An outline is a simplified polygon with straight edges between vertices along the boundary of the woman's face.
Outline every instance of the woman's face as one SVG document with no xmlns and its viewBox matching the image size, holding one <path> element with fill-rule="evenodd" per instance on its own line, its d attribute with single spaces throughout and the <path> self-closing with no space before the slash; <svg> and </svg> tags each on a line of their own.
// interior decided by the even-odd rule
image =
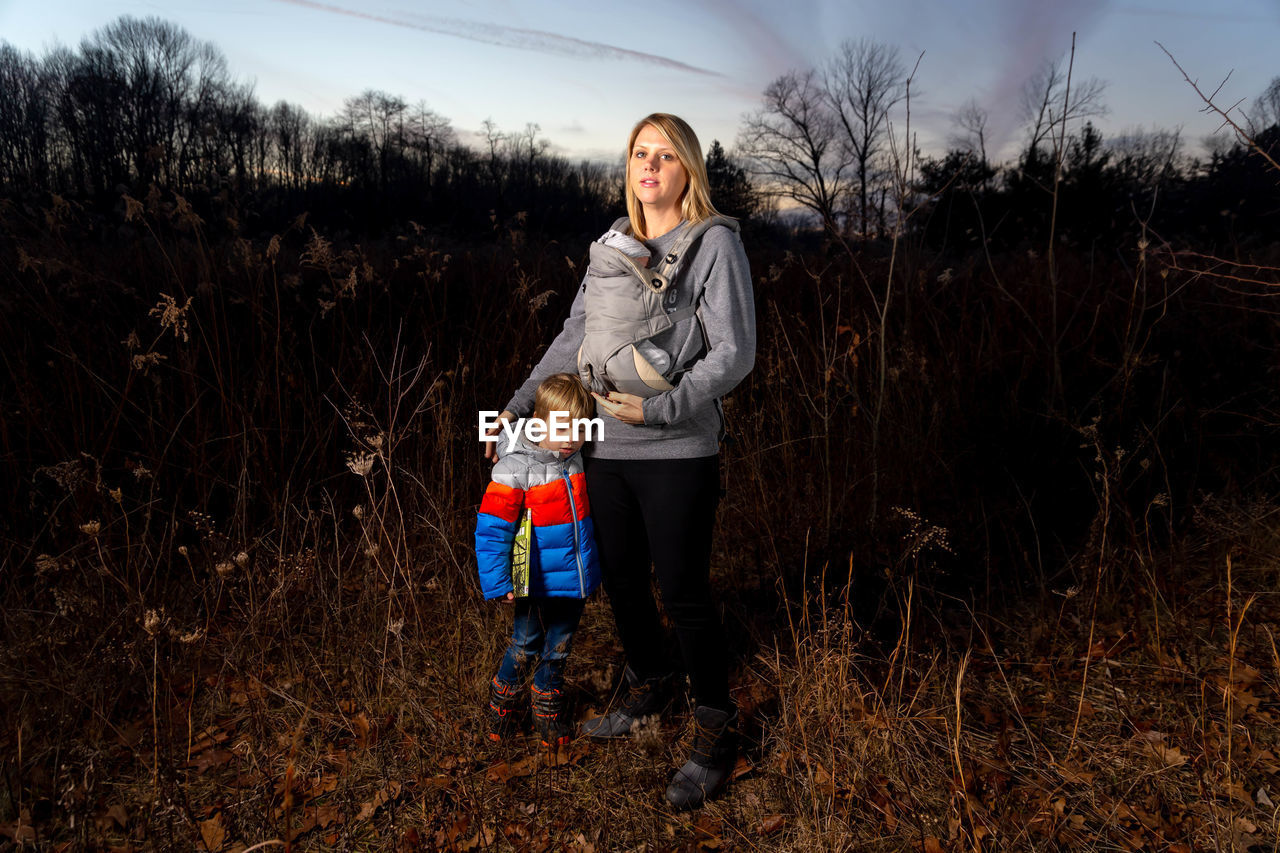
<svg viewBox="0 0 1280 853">
<path fill-rule="evenodd" d="M 647 124 L 638 134 L 631 151 L 629 161 L 628 179 L 637 198 L 644 207 L 651 208 L 656 212 L 668 210 L 677 206 L 688 182 L 687 174 L 673 150 L 656 128 Z"/>
</svg>

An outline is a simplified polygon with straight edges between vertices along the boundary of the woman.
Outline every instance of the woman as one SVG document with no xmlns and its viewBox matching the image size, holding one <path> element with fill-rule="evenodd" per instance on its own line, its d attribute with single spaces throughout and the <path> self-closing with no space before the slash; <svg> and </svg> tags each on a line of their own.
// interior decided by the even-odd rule
<svg viewBox="0 0 1280 853">
<path fill-rule="evenodd" d="M 602 439 L 587 446 L 586 479 L 606 588 L 627 660 L 627 692 L 616 710 L 583 724 L 582 733 L 596 740 L 626 737 L 637 719 L 664 711 L 670 700 L 672 668 L 663 651 L 662 629 L 650 585 L 650 563 L 674 629 L 695 700 L 693 754 L 672 779 L 665 796 L 677 808 L 696 808 L 725 786 L 737 755 L 737 713 L 728 689 L 728 657 L 723 630 L 709 583 L 712 534 L 719 491 L 720 398 L 734 388 L 754 366 L 755 320 L 749 267 L 735 224 L 725 219 L 688 246 L 663 300 L 663 310 L 682 319 L 649 341 L 670 356 L 672 389 L 646 398 L 616 391 L 594 395 L 605 422 Z M 697 137 L 685 121 L 669 114 L 655 113 L 637 122 L 629 137 L 625 190 L 630 234 L 644 242 L 655 258 L 670 260 L 683 229 L 718 215 L 710 199 L 704 161 Z M 539 381 L 554 372 L 575 372 L 587 320 L 581 288 L 562 330 L 499 418 L 507 420 L 529 413 Z"/>
</svg>

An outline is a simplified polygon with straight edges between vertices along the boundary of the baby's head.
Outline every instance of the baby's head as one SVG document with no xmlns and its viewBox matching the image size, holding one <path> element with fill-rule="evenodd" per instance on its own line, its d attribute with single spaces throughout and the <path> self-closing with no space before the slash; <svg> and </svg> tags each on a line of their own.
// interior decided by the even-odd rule
<svg viewBox="0 0 1280 853">
<path fill-rule="evenodd" d="M 575 431 L 571 428 L 575 421 L 590 419 L 595 415 L 595 401 L 577 375 L 561 373 L 547 377 L 539 386 L 536 393 L 533 416 L 547 424 L 551 432 L 538 446 L 544 449 L 554 451 L 562 458 L 566 458 L 581 448 L 588 433 L 585 429 Z M 566 436 L 556 436 L 553 431 L 556 427 L 569 432 L 568 440 L 552 440 Z M 553 412 L 559 415 L 553 425 Z"/>
<path fill-rule="evenodd" d="M 600 237 L 598 242 L 619 250 L 634 261 L 638 266 L 647 267 L 650 259 L 650 252 L 639 240 L 615 230 L 610 230 Z"/>
</svg>

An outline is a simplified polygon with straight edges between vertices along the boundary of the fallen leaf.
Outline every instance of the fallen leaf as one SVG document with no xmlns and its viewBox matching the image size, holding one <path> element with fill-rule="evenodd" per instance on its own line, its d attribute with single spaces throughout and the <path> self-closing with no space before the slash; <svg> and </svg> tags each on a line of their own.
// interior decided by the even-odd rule
<svg viewBox="0 0 1280 853">
<path fill-rule="evenodd" d="M 356 817 L 356 821 L 365 821 L 372 817 L 376 811 L 388 802 L 399 796 L 402 786 L 398 781 L 390 781 L 387 786 L 376 794 L 373 799 L 363 804 Z"/>
<path fill-rule="evenodd" d="M 221 848 L 226 838 L 226 831 L 220 812 L 209 819 L 198 822 L 202 840 L 207 850 L 216 851 Z"/>
<path fill-rule="evenodd" d="M 1219 786 L 1221 793 L 1240 802 L 1248 804 L 1251 801 L 1241 781 L 1237 780 L 1229 782 L 1223 781 Z"/>
<path fill-rule="evenodd" d="M 458 849 L 464 851 L 474 850 L 483 846 L 486 849 L 492 846 L 496 840 L 496 831 L 491 827 L 484 825 L 476 835 L 465 841 L 458 842 Z"/>
<path fill-rule="evenodd" d="M 730 778 L 731 782 L 737 780 L 751 773 L 755 768 L 745 756 L 739 756 L 736 763 Z"/>
<path fill-rule="evenodd" d="M 404 833 L 399 844 L 398 850 L 404 853 L 420 849 L 422 845 L 421 835 L 416 828 L 412 828 Z"/>
<path fill-rule="evenodd" d="M 353 734 L 355 735 L 357 746 L 362 749 L 368 748 L 371 744 L 373 739 L 371 736 L 372 728 L 366 713 L 362 711 L 352 718 L 351 722 Z"/>
<path fill-rule="evenodd" d="M 1151 760 L 1158 766 L 1169 768 L 1180 766 L 1188 761 L 1186 754 L 1175 746 L 1170 746 L 1163 743 L 1167 735 L 1154 730 L 1141 732 L 1134 736 L 1133 740 L 1141 746 Z"/>
<path fill-rule="evenodd" d="M 925 839 L 922 846 L 923 853 L 945 853 L 945 849 L 940 841 L 937 837 L 931 836 Z"/>
<path fill-rule="evenodd" d="M 29 843 L 35 844 L 36 836 L 35 831 L 28 818 L 25 820 L 21 819 L 13 823 L 0 824 L 0 835 L 20 844 Z"/>
<path fill-rule="evenodd" d="M 308 785 L 302 789 L 301 794 L 304 799 L 314 799 L 336 790 L 338 783 L 337 776 L 333 774 L 322 774 L 309 781 Z"/>
<path fill-rule="evenodd" d="M 1098 773 L 1091 771 L 1087 771 L 1076 764 L 1058 764 L 1055 768 L 1064 781 L 1071 783 L 1084 784 L 1091 784 Z"/>
<path fill-rule="evenodd" d="M 572 743 L 559 746 L 553 751 L 547 750 L 539 757 L 544 760 L 547 765 L 557 767 L 575 764 L 589 752 L 589 748 L 583 743 Z M 535 761 L 533 770 L 537 768 L 537 761 Z"/>
<path fill-rule="evenodd" d="M 504 784 L 514 778 L 531 775 L 536 769 L 537 761 L 536 756 L 528 755 L 510 762 L 503 760 L 491 766 L 485 777 L 490 781 Z"/>
<path fill-rule="evenodd" d="M 341 813 L 337 806 L 329 803 L 319 805 L 316 809 L 316 822 L 322 829 L 326 829 L 333 824 L 342 822 L 342 818 Z"/>
<path fill-rule="evenodd" d="M 317 825 L 316 815 L 313 809 L 305 809 L 303 818 L 299 826 L 286 831 L 286 840 L 291 842 L 308 833 L 315 829 Z"/>
<path fill-rule="evenodd" d="M 213 768 L 221 766 L 231 761 L 234 757 L 234 753 L 221 749 L 209 749 L 191 758 L 184 766 L 194 769 L 197 774 L 202 774 Z"/>
<path fill-rule="evenodd" d="M 777 832 L 782 829 L 786 821 L 784 816 L 779 814 L 766 815 L 756 829 L 757 834 L 764 836 L 770 835 Z"/>
<path fill-rule="evenodd" d="M 720 836 L 721 828 L 720 823 L 708 814 L 703 814 L 693 828 L 697 839 L 697 845 L 699 849 L 719 849 L 723 844 L 723 840 Z"/>
<path fill-rule="evenodd" d="M 114 804 L 108 808 L 103 812 L 96 816 L 95 822 L 100 830 L 108 830 L 113 824 L 120 829 L 127 829 L 128 819 L 128 815 L 123 805 L 119 804 Z"/>
</svg>

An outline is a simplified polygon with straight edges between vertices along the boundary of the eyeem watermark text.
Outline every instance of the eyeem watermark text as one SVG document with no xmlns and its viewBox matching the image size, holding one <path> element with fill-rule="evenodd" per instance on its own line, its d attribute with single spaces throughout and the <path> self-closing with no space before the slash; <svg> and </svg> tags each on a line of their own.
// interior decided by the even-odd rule
<svg viewBox="0 0 1280 853">
<path fill-rule="evenodd" d="M 480 410 L 478 424 L 479 441 L 484 442 L 495 442 L 499 440 L 497 433 L 490 435 L 490 431 L 501 425 L 501 433 L 507 437 L 506 452 L 510 453 L 516 448 L 519 436 L 522 432 L 529 443 L 537 445 L 546 440 L 553 442 L 571 442 L 599 440 L 603 435 L 604 424 L 602 418 L 571 418 L 566 411 L 551 411 L 549 420 L 531 417 L 518 421 L 499 421 L 500 412 L 491 410 Z"/>
</svg>

